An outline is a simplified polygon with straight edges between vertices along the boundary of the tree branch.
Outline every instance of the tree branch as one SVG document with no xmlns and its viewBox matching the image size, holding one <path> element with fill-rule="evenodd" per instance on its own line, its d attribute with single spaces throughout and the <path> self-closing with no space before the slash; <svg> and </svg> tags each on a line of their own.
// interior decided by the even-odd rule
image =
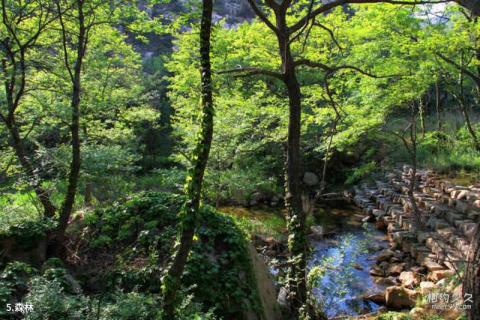
<svg viewBox="0 0 480 320">
<path fill-rule="evenodd" d="M 453 0 L 438 0 L 434 1 L 424 0 L 417 1 L 399 0 L 334 0 L 334 1 L 321 5 L 315 9 L 310 13 L 306 15 L 299 20 L 293 25 L 289 29 L 290 34 L 297 31 L 303 27 L 309 20 L 317 16 L 338 6 L 346 4 L 352 4 L 359 3 L 357 4 L 366 3 L 383 3 L 396 4 L 409 5 L 430 4 L 451 2 Z"/>
<path fill-rule="evenodd" d="M 255 0 L 247 0 L 250 5 L 252 9 L 260 20 L 261 20 L 273 31 L 277 34 L 279 33 L 279 32 L 278 28 L 274 26 L 274 25 L 262 11 L 257 5 L 255 2 Z"/>
<path fill-rule="evenodd" d="M 453 66 L 467 75 L 478 85 L 476 86 L 480 86 L 480 76 L 479 76 L 462 66 L 457 63 L 451 59 L 445 56 L 441 53 L 440 52 L 436 52 L 435 55 L 436 55 L 449 64 Z"/>
<path fill-rule="evenodd" d="M 263 69 L 254 67 L 247 67 L 243 68 L 239 68 L 223 70 L 217 72 L 217 74 L 238 74 L 241 76 L 264 75 L 276 78 L 282 80 L 283 78 L 283 74 L 270 70 Z"/>
<path fill-rule="evenodd" d="M 313 25 L 316 26 L 317 26 L 328 32 L 332 40 L 335 44 L 340 50 L 344 50 L 343 49 L 340 45 L 335 36 L 332 30 L 324 25 L 316 21 L 313 21 Z"/>
<path fill-rule="evenodd" d="M 391 75 L 377 75 L 364 70 L 358 67 L 350 65 L 346 65 L 336 66 L 332 67 L 322 63 L 318 62 L 314 62 L 307 59 L 300 59 L 295 62 L 295 66 L 300 66 L 302 65 L 315 68 L 319 68 L 325 70 L 327 73 L 332 74 L 338 71 L 343 70 L 349 69 L 370 77 L 379 79 L 381 78 L 402 77 L 406 75 L 395 74 Z"/>
</svg>

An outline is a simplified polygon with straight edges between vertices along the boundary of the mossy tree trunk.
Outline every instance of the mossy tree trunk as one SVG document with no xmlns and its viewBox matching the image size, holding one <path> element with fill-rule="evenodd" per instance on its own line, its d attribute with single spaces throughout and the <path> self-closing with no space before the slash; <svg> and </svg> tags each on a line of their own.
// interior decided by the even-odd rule
<svg viewBox="0 0 480 320">
<path fill-rule="evenodd" d="M 305 224 L 306 226 L 306 215 L 302 208 L 301 191 L 301 156 L 300 147 L 301 125 L 301 89 L 296 74 L 295 62 L 291 54 L 290 45 L 291 39 L 290 39 L 286 22 L 286 9 L 279 8 L 276 12 L 276 19 L 278 32 L 277 39 L 282 63 L 283 79 L 287 92 L 289 104 L 289 116 L 288 127 L 287 148 L 285 164 L 285 205 L 287 209 L 287 227 L 289 236 L 288 243 L 290 258 L 287 282 L 288 298 L 292 314 L 296 317 L 307 300 L 306 274 L 307 246 Z"/>
<path fill-rule="evenodd" d="M 193 243 L 193 238 L 197 221 L 198 212 L 200 205 L 202 185 L 204 174 L 209 156 L 212 140 L 214 111 L 212 89 L 212 82 L 210 56 L 210 42 L 213 6 L 213 0 L 203 0 L 202 16 L 201 20 L 200 39 L 201 79 L 202 111 L 202 116 L 200 132 L 194 151 L 192 167 L 189 172 L 186 183 L 186 191 L 188 200 L 183 209 L 180 226 L 180 243 L 172 262 L 163 281 L 164 303 L 164 316 L 168 319 L 174 319 L 175 315 L 175 306 L 177 293 L 180 287 L 181 279 L 189 253 Z"/>
<path fill-rule="evenodd" d="M 467 298 L 471 297 L 473 301 L 471 304 L 471 309 L 466 309 L 467 315 L 469 320 L 480 320 L 480 227 L 478 223 L 477 225 L 476 231 L 472 241 L 469 253 L 468 258 L 467 266 L 465 272 L 463 287 L 464 298 Z"/>
</svg>

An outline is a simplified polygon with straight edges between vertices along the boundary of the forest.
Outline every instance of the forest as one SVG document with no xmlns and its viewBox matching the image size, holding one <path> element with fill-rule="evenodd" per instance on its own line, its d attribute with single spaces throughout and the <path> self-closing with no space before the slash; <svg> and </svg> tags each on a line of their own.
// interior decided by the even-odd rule
<svg viewBox="0 0 480 320">
<path fill-rule="evenodd" d="M 359 319 L 398 320 L 480 320 L 480 0 L 1 0 L 0 41 L 0 319 L 59 320 L 173 320 L 294 320 Z"/>
</svg>

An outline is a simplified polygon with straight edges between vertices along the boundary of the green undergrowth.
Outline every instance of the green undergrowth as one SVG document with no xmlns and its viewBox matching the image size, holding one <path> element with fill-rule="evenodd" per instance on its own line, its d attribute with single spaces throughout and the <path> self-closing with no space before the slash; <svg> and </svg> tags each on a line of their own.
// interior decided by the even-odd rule
<svg viewBox="0 0 480 320">
<path fill-rule="evenodd" d="M 268 237 L 273 237 L 279 241 L 284 235 L 286 231 L 286 222 L 282 212 L 277 209 L 257 209 L 237 207 L 222 207 L 219 209 L 234 219 L 237 224 L 244 232 L 250 236 L 256 235 L 260 235 Z"/>
<path fill-rule="evenodd" d="M 165 192 L 148 192 L 131 196 L 123 202 L 116 203 L 107 208 L 94 210 L 85 214 L 83 221 L 76 222 L 68 231 L 70 237 L 77 240 L 78 249 L 70 258 L 72 265 L 48 267 L 30 270 L 26 275 L 21 277 L 21 291 L 15 281 L 3 277 L 0 292 L 0 303 L 31 302 L 37 307 L 41 315 L 51 319 L 161 319 L 161 278 L 172 254 L 176 236 L 177 215 L 186 199 L 182 195 Z M 248 237 L 234 219 L 217 211 L 213 207 L 205 206 L 200 210 L 199 225 L 184 275 L 177 313 L 179 319 L 241 319 L 240 315 L 250 312 L 260 314 L 262 309 L 256 287 L 255 278 L 248 252 Z M 27 265 L 18 264 L 5 267 L 2 273 L 12 273 L 11 268 L 31 268 Z M 38 319 L 33 314 L 26 319 Z"/>
</svg>

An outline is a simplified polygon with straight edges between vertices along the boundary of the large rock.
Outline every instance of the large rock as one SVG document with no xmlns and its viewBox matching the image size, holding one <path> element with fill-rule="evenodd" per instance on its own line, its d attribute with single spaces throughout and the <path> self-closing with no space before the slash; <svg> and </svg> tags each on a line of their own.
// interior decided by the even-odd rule
<svg viewBox="0 0 480 320">
<path fill-rule="evenodd" d="M 319 183 L 319 179 L 317 175 L 315 173 L 306 171 L 308 172 L 305 172 L 303 178 L 303 182 L 308 186 L 314 186 L 318 184 Z"/>
<path fill-rule="evenodd" d="M 430 259 L 424 259 L 423 264 L 430 272 L 438 270 L 442 270 L 445 268 L 439 264 L 435 262 Z"/>
<path fill-rule="evenodd" d="M 424 281 L 420 282 L 420 292 L 422 295 L 426 295 L 437 288 L 436 284 L 430 281 Z"/>
<path fill-rule="evenodd" d="M 397 284 L 396 279 L 393 277 L 375 277 L 374 280 L 375 283 L 385 287 L 392 286 Z"/>
<path fill-rule="evenodd" d="M 385 296 L 385 292 L 379 292 L 377 293 L 371 294 L 364 297 L 364 301 L 365 300 L 371 301 L 379 305 L 383 305 L 386 303 Z"/>
<path fill-rule="evenodd" d="M 387 306 L 396 309 L 411 308 L 415 305 L 418 294 L 416 291 L 407 289 L 403 287 L 397 286 L 391 286 L 386 289 L 386 295 L 385 297 Z"/>
<path fill-rule="evenodd" d="M 456 273 L 452 270 L 448 269 L 444 269 L 442 270 L 436 270 L 432 271 L 428 274 L 427 279 L 434 282 L 438 282 L 438 281 L 443 279 L 454 275 Z"/>
<path fill-rule="evenodd" d="M 425 319 L 427 314 L 428 314 L 427 310 L 423 309 L 425 308 L 415 307 L 410 311 L 410 315 L 414 318 L 412 319 Z"/>
<path fill-rule="evenodd" d="M 282 315 L 280 311 L 280 307 L 277 301 L 276 288 L 272 277 L 265 262 L 257 253 L 253 245 L 248 245 L 248 251 L 252 262 L 255 279 L 260 300 L 263 307 L 262 309 L 263 313 L 260 317 L 253 313 L 246 314 L 245 318 L 249 320 L 256 320 L 260 318 L 263 319 L 270 320 L 283 319 Z"/>
<path fill-rule="evenodd" d="M 310 227 L 311 235 L 312 238 L 318 240 L 322 239 L 324 237 L 325 233 L 323 226 L 319 225 L 315 225 Z"/>
<path fill-rule="evenodd" d="M 405 263 L 394 263 L 396 264 L 392 264 L 388 267 L 387 274 L 389 275 L 396 276 L 400 274 L 404 269 L 405 265 Z"/>
<path fill-rule="evenodd" d="M 376 259 L 378 261 L 376 262 L 381 262 L 390 260 L 394 255 L 394 253 L 393 251 L 389 249 L 385 249 L 380 252 Z"/>
<path fill-rule="evenodd" d="M 402 284 L 403 286 L 411 288 L 419 284 L 420 280 L 418 275 L 411 271 L 405 271 L 401 273 L 398 279 Z"/>
</svg>

